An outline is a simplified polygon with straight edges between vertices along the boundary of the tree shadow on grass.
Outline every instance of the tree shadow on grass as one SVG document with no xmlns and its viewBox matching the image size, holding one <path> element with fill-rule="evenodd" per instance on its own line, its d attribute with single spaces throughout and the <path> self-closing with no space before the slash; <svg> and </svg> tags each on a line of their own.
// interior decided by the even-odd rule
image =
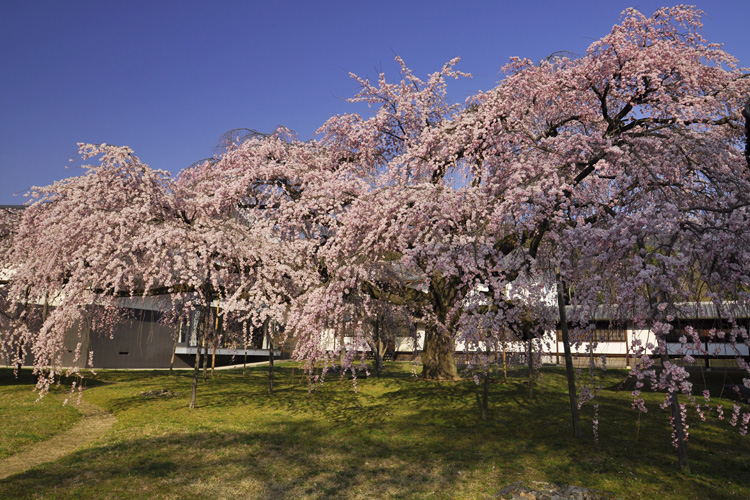
<svg viewBox="0 0 750 500">
<path fill-rule="evenodd" d="M 0 483 L 0 493 L 5 498 L 30 498 L 50 496 L 72 498 L 99 496 L 110 497 L 129 497 L 136 491 L 142 496 L 210 498 L 232 496 L 232 484 L 250 481 L 258 486 L 257 491 L 245 491 L 239 498 L 327 498 L 334 495 L 365 498 L 390 495 L 412 498 L 440 491 L 457 493 L 459 471 L 475 468 L 482 460 L 481 455 L 453 452 L 437 437 L 418 441 L 387 442 L 361 431 L 349 436 L 331 436 L 329 427 L 320 428 L 313 420 L 280 424 L 278 430 L 227 434 L 195 433 L 132 440 L 79 452 L 55 463 Z M 454 496 L 443 494 L 437 497 L 448 498 Z"/>
<path fill-rule="evenodd" d="M 656 410 L 642 416 L 636 442 L 636 412 L 628 413 L 627 394 L 605 394 L 598 400 L 602 442 L 595 446 L 591 433 L 592 407 L 585 406 L 582 417 L 586 436 L 578 442 L 571 437 L 567 393 L 552 388 L 565 383 L 560 374 L 545 375 L 545 387 L 534 400 L 527 400 L 527 385 L 519 380 L 491 384 L 489 421 L 481 422 L 475 396 L 482 388 L 469 382 L 435 384 L 409 378 L 361 381 L 359 393 L 353 393 L 350 381 L 328 381 L 313 394 L 290 373 L 280 370 L 278 391 L 271 396 L 265 394 L 265 372 L 224 374 L 199 388 L 199 410 L 174 409 L 185 432 L 154 430 L 152 436 L 134 427 L 131 435 L 122 432 L 108 444 L 81 451 L 56 462 L 0 482 L 0 498 L 154 497 L 159 498 L 377 498 L 484 498 L 496 495 L 503 486 L 518 480 L 548 480 L 618 491 L 626 499 L 633 490 L 642 497 L 689 498 L 747 498 L 750 488 L 749 459 L 740 457 L 746 443 L 712 427 L 694 432 L 690 443 L 701 456 L 692 456 L 694 476 L 680 475 L 669 440 L 668 415 Z M 140 379 L 129 376 L 126 395 L 111 399 L 118 412 L 138 413 L 143 421 L 164 419 L 164 401 L 134 396 L 133 390 L 147 380 L 157 387 L 172 378 Z M 232 426 L 217 423 L 213 432 L 201 428 L 206 418 L 226 419 Z M 736 485 L 736 494 L 720 488 L 730 482 Z M 727 451 L 709 454 L 719 446 Z"/>
<path fill-rule="evenodd" d="M 527 475 L 597 487 L 617 479 L 618 473 L 623 471 L 651 485 L 651 492 L 664 487 L 664 475 L 672 475 L 664 463 L 673 463 L 669 449 L 653 445 L 650 453 L 636 455 L 603 453 L 601 449 L 559 438 L 553 442 L 550 436 L 557 431 L 542 428 L 557 425 L 556 419 L 538 420 L 536 412 L 522 424 L 510 416 L 495 415 L 492 423 L 477 422 L 472 429 L 452 429 L 425 422 L 429 408 L 408 417 L 396 417 L 373 428 L 360 424 L 325 423 L 326 412 L 319 418 L 280 419 L 274 426 L 239 432 L 189 432 L 129 439 L 81 451 L 53 463 L 0 482 L 0 498 L 156 497 L 161 498 L 328 498 L 335 495 L 350 498 L 394 497 L 399 498 L 466 498 L 499 491 L 502 486 Z M 718 498 L 707 484 L 696 489 L 696 497 Z M 518 431 L 527 426 L 536 426 L 540 436 L 529 438 Z M 716 476 L 715 481 L 731 479 L 750 489 L 750 479 Z M 467 477 L 486 475 L 474 485 Z"/>
</svg>

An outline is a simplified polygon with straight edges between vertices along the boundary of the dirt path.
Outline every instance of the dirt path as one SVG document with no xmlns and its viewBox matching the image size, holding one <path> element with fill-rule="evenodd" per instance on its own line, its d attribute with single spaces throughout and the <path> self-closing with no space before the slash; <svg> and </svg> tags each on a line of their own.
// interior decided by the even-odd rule
<svg viewBox="0 0 750 500">
<path fill-rule="evenodd" d="M 98 407 L 83 401 L 77 408 L 81 413 L 83 418 L 70 429 L 44 441 L 35 444 L 21 452 L 0 461 L 0 479 L 24 472 L 38 465 L 54 461 L 97 439 L 111 428 L 116 420 L 113 415 Z"/>
</svg>

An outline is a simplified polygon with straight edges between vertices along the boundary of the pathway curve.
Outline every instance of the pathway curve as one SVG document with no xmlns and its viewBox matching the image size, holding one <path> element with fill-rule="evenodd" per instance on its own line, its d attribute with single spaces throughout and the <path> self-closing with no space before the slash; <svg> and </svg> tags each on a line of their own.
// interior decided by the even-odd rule
<svg viewBox="0 0 750 500">
<path fill-rule="evenodd" d="M 116 420 L 114 416 L 98 406 L 82 401 L 77 408 L 83 416 L 71 429 L 56 435 L 51 438 L 35 444 L 18 453 L 0 461 L 0 480 L 13 475 L 18 474 L 44 463 L 52 462 L 97 439 L 112 428 Z"/>
</svg>

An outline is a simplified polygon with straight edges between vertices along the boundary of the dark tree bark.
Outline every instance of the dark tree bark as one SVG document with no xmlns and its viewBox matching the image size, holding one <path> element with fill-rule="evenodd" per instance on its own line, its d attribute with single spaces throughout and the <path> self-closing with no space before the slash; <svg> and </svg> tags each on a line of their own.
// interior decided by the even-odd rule
<svg viewBox="0 0 750 500">
<path fill-rule="evenodd" d="M 204 383 L 207 379 L 208 363 L 208 347 L 209 339 L 207 335 L 204 335 L 203 344 L 202 346 L 203 350 L 203 377 Z"/>
<path fill-rule="evenodd" d="M 573 430 L 573 433 L 576 438 L 581 438 L 581 433 L 575 382 L 575 376 L 570 345 L 568 326 L 564 295 L 565 293 L 565 285 L 559 274 L 557 276 L 557 298 L 560 321 L 560 326 L 564 350 L 564 356 L 566 367 L 566 372 Z"/>
<path fill-rule="evenodd" d="M 487 367 L 484 376 L 483 387 L 482 410 L 482 420 L 486 421 L 488 417 L 488 403 L 490 383 L 490 379 L 489 358 L 491 350 L 489 341 L 487 341 L 486 347 L 487 363 Z"/>
<path fill-rule="evenodd" d="M 245 375 L 247 360 L 247 344 L 245 341 L 244 346 L 244 350 L 243 365 L 243 369 L 242 374 Z"/>
<path fill-rule="evenodd" d="M 378 317 L 375 321 L 373 325 L 374 335 L 375 357 L 375 366 L 376 370 L 377 378 L 380 379 L 383 366 L 382 355 L 382 347 L 380 327 L 380 318 Z"/>
<path fill-rule="evenodd" d="M 196 348 L 194 370 L 191 391 L 191 398 L 189 406 L 190 409 L 194 409 L 196 404 L 197 388 L 200 370 L 200 355 L 201 345 L 206 318 L 205 310 L 202 310 L 200 320 L 196 334 Z"/>
<path fill-rule="evenodd" d="M 269 335 L 269 326 L 268 324 L 270 320 L 268 320 L 265 325 L 266 333 L 268 339 L 269 355 L 269 362 L 268 385 L 268 391 L 269 395 L 273 394 L 274 382 L 274 343 L 273 341 L 276 335 L 276 324 L 274 319 L 272 330 Z"/>
<path fill-rule="evenodd" d="M 424 349 L 422 355 L 422 362 L 423 366 L 422 377 L 428 380 L 459 380 L 454 357 L 454 343 L 449 331 L 450 325 L 446 324 L 449 307 L 455 299 L 457 294 L 455 279 L 451 280 L 438 275 L 433 275 L 427 294 L 438 323 L 432 323 L 425 327 L 425 334 Z"/>
<path fill-rule="evenodd" d="M 454 345 L 451 337 L 445 333 L 440 331 L 438 325 L 431 325 L 426 327 L 425 334 L 424 349 L 422 353 L 422 377 L 428 380 L 457 380 L 458 376 L 454 356 Z"/>
<path fill-rule="evenodd" d="M 213 340 L 212 341 L 212 348 L 211 369 L 211 375 L 213 379 L 213 377 L 215 372 L 216 352 L 218 340 L 218 336 L 214 336 Z"/>
<path fill-rule="evenodd" d="M 23 358 L 22 360 L 24 343 L 23 339 L 19 339 L 19 344 L 17 348 L 17 357 L 18 359 L 14 375 L 15 380 L 20 380 L 21 371 L 23 366 Z"/>
<path fill-rule="evenodd" d="M 396 287 L 367 282 L 363 283 L 363 291 L 373 298 L 389 302 L 395 305 L 402 305 L 409 304 L 424 307 L 431 307 L 437 318 L 437 324 L 433 322 L 426 327 L 423 352 L 421 358 L 423 367 L 422 378 L 429 380 L 458 380 L 458 376 L 454 358 L 454 347 L 453 340 L 449 333 L 450 325 L 446 325 L 447 312 L 457 295 L 458 278 L 447 279 L 435 273 L 430 281 L 429 289 L 427 294 L 414 288 L 404 287 Z"/>
<path fill-rule="evenodd" d="M 173 372 L 173 368 L 176 352 L 179 336 L 179 330 L 177 334 L 176 334 L 170 361 L 170 372 L 169 370 L 170 376 Z M 181 318 L 180 320 L 180 328 L 182 328 L 182 325 L 185 324 Z"/>
<path fill-rule="evenodd" d="M 211 371 L 211 375 L 213 379 L 215 371 L 216 353 L 217 345 L 220 341 L 220 337 L 221 333 L 219 319 L 220 321 L 219 311 L 219 307 L 218 302 L 215 313 L 214 326 L 212 333 L 212 348 Z"/>
<path fill-rule="evenodd" d="M 533 350 L 533 340 L 531 337 L 527 339 L 527 358 L 528 372 L 529 394 L 529 400 L 533 399 L 534 395 L 534 373 Z"/>
<path fill-rule="evenodd" d="M 504 383 L 507 383 L 508 379 L 507 378 L 507 361 L 506 340 L 506 336 L 504 326 L 502 330 L 501 336 L 502 340 L 502 357 L 503 379 Z"/>
<path fill-rule="evenodd" d="M 208 354 L 209 344 L 215 336 L 215 330 L 212 328 L 213 324 L 211 316 L 212 309 L 210 306 L 210 299 L 207 303 L 209 304 L 206 308 L 206 321 L 204 325 L 205 329 L 203 337 L 203 377 L 204 383 L 207 379 L 208 367 L 208 362 L 209 358 Z"/>
</svg>

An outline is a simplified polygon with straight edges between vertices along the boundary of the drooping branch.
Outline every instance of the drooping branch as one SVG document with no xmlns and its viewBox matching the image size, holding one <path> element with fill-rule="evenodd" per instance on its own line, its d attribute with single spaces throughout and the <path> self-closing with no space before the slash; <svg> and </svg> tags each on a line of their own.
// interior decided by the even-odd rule
<svg viewBox="0 0 750 500">
<path fill-rule="evenodd" d="M 362 284 L 362 291 L 371 297 L 397 306 L 426 304 L 428 295 L 414 288 L 406 286 L 398 286 L 387 283 L 377 283 L 370 281 L 364 281 Z"/>
</svg>

